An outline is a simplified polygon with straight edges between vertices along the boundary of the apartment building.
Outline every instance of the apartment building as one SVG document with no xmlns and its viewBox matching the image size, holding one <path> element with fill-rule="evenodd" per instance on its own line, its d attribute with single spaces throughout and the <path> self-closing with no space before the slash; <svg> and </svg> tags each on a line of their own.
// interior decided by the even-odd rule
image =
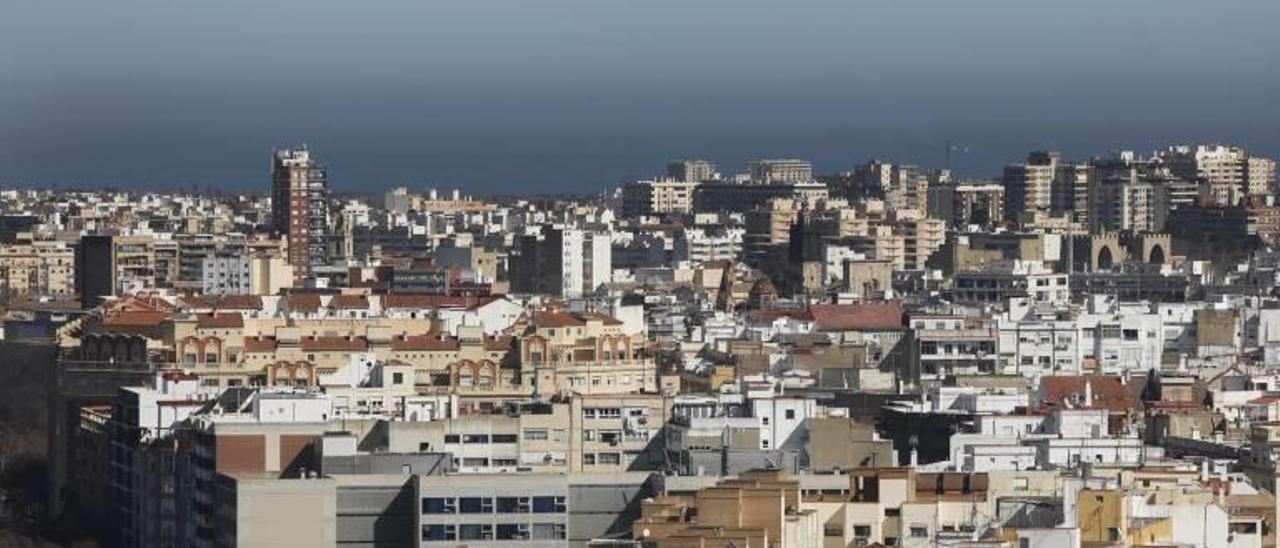
<svg viewBox="0 0 1280 548">
<path fill-rule="evenodd" d="M 760 184 L 789 183 L 805 183 L 813 180 L 812 164 L 808 160 L 796 159 L 763 159 L 749 162 L 747 168 L 747 176 L 753 183 Z"/>
<path fill-rule="evenodd" d="M 305 277 L 314 267 L 328 265 L 330 223 L 327 169 L 312 158 L 308 149 L 302 148 L 276 150 L 272 156 L 272 228 L 274 233 L 285 238 L 288 244 L 288 261 L 298 275 Z"/>
<path fill-rule="evenodd" d="M 6 297 L 19 297 L 38 298 L 42 297 L 63 298 L 75 296 L 75 252 L 72 247 L 61 241 L 35 241 L 28 243 L 19 243 L 0 245 L 0 289 Z"/>
<path fill-rule="evenodd" d="M 627 333 L 623 331 L 624 324 L 616 318 L 598 313 L 577 313 L 551 310 L 536 313 L 520 343 L 520 361 L 536 394 L 544 396 L 559 394 L 611 394 L 635 392 L 652 392 L 656 390 L 656 364 L 644 351 L 644 337 L 642 333 Z"/>
</svg>

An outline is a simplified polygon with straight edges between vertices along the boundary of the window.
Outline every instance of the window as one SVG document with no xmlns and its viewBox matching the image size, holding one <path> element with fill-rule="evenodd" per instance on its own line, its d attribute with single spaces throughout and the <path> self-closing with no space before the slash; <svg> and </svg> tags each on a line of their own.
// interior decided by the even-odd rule
<svg viewBox="0 0 1280 548">
<path fill-rule="evenodd" d="M 900 508 L 884 508 L 884 515 L 886 518 L 891 517 L 900 517 Z"/>
<path fill-rule="evenodd" d="M 489 461 L 487 458 L 477 457 L 470 457 L 462 459 L 462 466 L 469 467 L 484 467 L 489 465 Z"/>
<path fill-rule="evenodd" d="M 869 538 L 871 535 L 871 527 L 868 525 L 854 525 L 853 530 L 855 543 L 859 544 L 863 544 L 867 543 Z"/>
<path fill-rule="evenodd" d="M 1123 337 L 1125 341 L 1138 341 L 1138 330 L 1134 329 L 1124 329 L 1123 332 Z"/>
<path fill-rule="evenodd" d="M 451 498 L 445 498 L 434 497 L 423 499 L 422 514 L 452 514 L 456 513 L 455 499 Z"/>
<path fill-rule="evenodd" d="M 566 511 L 565 497 L 561 496 L 535 496 L 533 499 L 533 513 L 561 513 Z"/>
<path fill-rule="evenodd" d="M 769 417 L 762 417 L 761 420 L 762 425 L 766 425 L 765 426 L 769 425 Z"/>
<path fill-rule="evenodd" d="M 460 436 L 456 434 L 446 434 L 444 437 L 444 442 L 447 444 L 456 444 L 460 442 Z"/>
<path fill-rule="evenodd" d="M 924 538 L 928 537 L 928 528 L 921 526 L 911 526 L 910 529 L 910 536 L 914 538 Z"/>
<path fill-rule="evenodd" d="M 598 453 L 598 464 L 605 465 L 616 465 L 620 464 L 620 455 L 617 453 Z"/>
<path fill-rule="evenodd" d="M 530 537 L 530 528 L 528 524 L 497 524 L 497 534 L 496 538 L 499 540 L 528 540 Z"/>
<path fill-rule="evenodd" d="M 524 429 L 524 439 L 533 441 L 548 440 L 548 429 Z"/>
<path fill-rule="evenodd" d="M 489 443 L 489 435 L 485 434 L 469 434 L 467 435 L 463 435 L 462 439 L 463 443 L 470 444 L 485 444 Z"/>
<path fill-rule="evenodd" d="M 493 502 L 493 498 L 487 497 L 460 497 L 458 500 L 458 505 L 461 513 L 465 514 L 484 513 L 492 513 L 494 508 Z"/>
<path fill-rule="evenodd" d="M 596 458 L 594 453 L 583 453 L 583 465 L 596 465 Z"/>
<path fill-rule="evenodd" d="M 498 513 L 529 513 L 531 506 L 529 497 L 498 497 L 496 507 Z"/>
<path fill-rule="evenodd" d="M 400 372 L 394 372 L 392 378 L 393 384 L 400 385 L 398 384 L 403 384 L 404 380 L 404 375 Z"/>
<path fill-rule="evenodd" d="M 458 526 L 458 540 L 493 540 L 493 525 L 489 524 L 463 524 Z"/>
<path fill-rule="evenodd" d="M 457 529 L 455 525 L 437 524 L 426 524 L 422 526 L 422 537 L 424 541 L 448 541 L 457 540 Z"/>
<path fill-rule="evenodd" d="M 492 437 L 492 443 L 517 443 L 517 436 L 514 434 L 494 434 Z"/>
<path fill-rule="evenodd" d="M 564 540 L 566 537 L 564 523 L 536 523 L 532 525 L 532 538 L 535 540 Z"/>
<path fill-rule="evenodd" d="M 1229 530 L 1231 534 L 1241 534 L 1252 535 L 1257 534 L 1257 523 L 1253 522 L 1238 522 L 1234 523 L 1229 523 Z"/>
<path fill-rule="evenodd" d="M 785 418 L 788 420 L 794 420 L 795 418 L 795 410 L 791 409 L 787 409 L 786 411 L 785 409 Z"/>
</svg>

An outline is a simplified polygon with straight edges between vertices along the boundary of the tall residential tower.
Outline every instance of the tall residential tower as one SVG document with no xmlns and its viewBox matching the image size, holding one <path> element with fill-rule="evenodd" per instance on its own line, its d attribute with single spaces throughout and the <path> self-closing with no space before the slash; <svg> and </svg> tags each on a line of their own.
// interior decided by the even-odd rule
<svg viewBox="0 0 1280 548">
<path fill-rule="evenodd" d="M 273 232 L 287 237 L 289 264 L 293 266 L 296 275 L 308 275 L 313 267 L 328 264 L 327 245 L 329 226 L 328 220 L 329 210 L 326 169 L 311 158 L 309 152 L 305 147 L 274 151 L 272 162 L 272 212 Z"/>
</svg>

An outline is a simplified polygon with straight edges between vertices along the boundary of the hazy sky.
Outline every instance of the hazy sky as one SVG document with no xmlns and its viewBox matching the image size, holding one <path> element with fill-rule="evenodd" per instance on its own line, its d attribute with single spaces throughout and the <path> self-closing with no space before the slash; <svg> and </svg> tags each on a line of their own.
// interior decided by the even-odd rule
<svg viewBox="0 0 1280 548">
<path fill-rule="evenodd" d="M 837 171 L 877 156 L 938 166 L 948 139 L 970 146 L 953 164 L 964 176 L 990 176 L 1034 147 L 1057 147 L 1078 158 L 1116 148 L 1146 149 L 1179 140 L 1232 140 L 1270 157 L 1280 154 L 1280 2 L 1273 0 L 771 0 L 393 0 L 339 1 L 5 0 L 0 3 L 0 184 L 266 187 L 269 149 L 305 141 L 330 167 L 335 187 L 351 190 L 396 184 L 458 186 L 472 192 L 583 191 L 654 173 L 671 156 L 710 156 L 732 171 L 754 156 L 812 157 L 819 171 Z"/>
</svg>

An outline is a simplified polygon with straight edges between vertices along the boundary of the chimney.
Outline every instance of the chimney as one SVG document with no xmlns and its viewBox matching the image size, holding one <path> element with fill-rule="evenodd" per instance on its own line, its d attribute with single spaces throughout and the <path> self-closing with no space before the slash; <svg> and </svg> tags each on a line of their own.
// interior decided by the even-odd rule
<svg viewBox="0 0 1280 548">
<path fill-rule="evenodd" d="M 918 451 L 913 447 L 910 454 L 910 465 L 913 469 L 918 466 Z"/>
<path fill-rule="evenodd" d="M 1209 462 L 1208 459 L 1202 459 L 1200 465 L 1199 481 L 1206 482 L 1209 480 L 1210 474 Z"/>
<path fill-rule="evenodd" d="M 1093 397 L 1091 385 L 1091 380 L 1086 379 L 1084 391 L 1084 408 L 1091 408 L 1093 405 Z"/>
</svg>

